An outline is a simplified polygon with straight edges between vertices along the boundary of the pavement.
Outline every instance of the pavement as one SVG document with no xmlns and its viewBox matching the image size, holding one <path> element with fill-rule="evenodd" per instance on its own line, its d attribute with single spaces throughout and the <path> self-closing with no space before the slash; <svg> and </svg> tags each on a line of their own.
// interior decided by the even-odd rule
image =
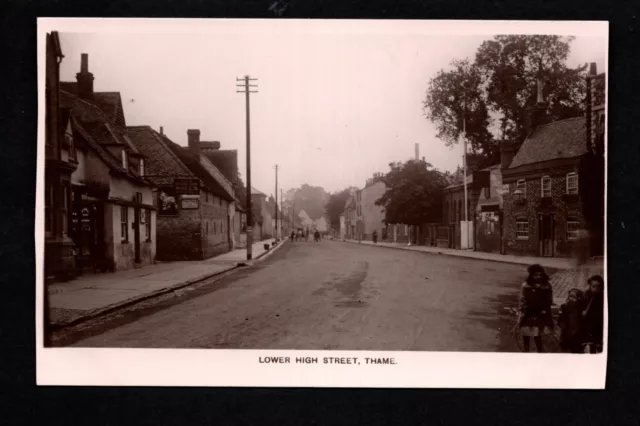
<svg viewBox="0 0 640 426">
<path fill-rule="evenodd" d="M 520 265 L 449 256 L 427 256 L 415 251 L 386 249 L 324 240 L 320 242 L 288 242 L 263 261 L 220 278 L 214 285 L 206 285 L 169 299 L 161 304 L 126 312 L 115 321 L 103 323 L 76 336 L 67 336 L 59 345 L 82 347 L 280 349 L 454 351 L 510 352 L 519 350 L 511 333 L 514 317 L 503 309 L 517 302 L 519 289 L 527 271 Z"/>
<path fill-rule="evenodd" d="M 163 262 L 134 269 L 103 274 L 85 275 L 71 281 L 48 285 L 51 323 L 54 327 L 66 326 L 88 318 L 95 317 L 109 311 L 187 286 L 205 279 L 236 269 L 239 264 L 246 263 L 246 249 L 242 248 L 202 261 Z M 264 244 L 270 244 L 275 240 L 271 239 L 253 243 L 252 248 L 253 259 L 257 260 L 276 250 L 265 251 Z"/>
</svg>

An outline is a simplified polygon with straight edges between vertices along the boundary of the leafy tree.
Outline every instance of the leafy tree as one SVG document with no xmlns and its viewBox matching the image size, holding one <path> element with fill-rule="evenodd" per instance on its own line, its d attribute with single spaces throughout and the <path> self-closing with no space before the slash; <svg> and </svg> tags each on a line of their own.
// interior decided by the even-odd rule
<svg viewBox="0 0 640 426">
<path fill-rule="evenodd" d="M 339 227 L 340 220 L 340 216 L 344 211 L 346 202 L 350 194 L 351 188 L 347 188 L 340 191 L 338 191 L 329 195 L 327 203 L 325 205 L 325 214 L 329 223 L 331 227 L 335 228 Z"/>
<path fill-rule="evenodd" d="M 399 223 L 417 226 L 429 222 L 436 222 L 440 220 L 441 210 L 441 191 L 448 184 L 446 175 L 437 170 L 432 169 L 430 164 L 422 160 L 410 160 L 404 163 L 396 162 L 390 164 L 391 170 L 383 177 L 387 188 L 382 197 L 376 201 L 376 205 L 383 206 L 384 210 L 386 223 Z"/>
<path fill-rule="evenodd" d="M 453 60 L 450 71 L 441 70 L 429 83 L 424 104 L 425 116 L 436 124 L 439 137 L 449 146 L 456 143 L 462 129 L 461 122 L 464 115 L 466 124 L 466 135 L 472 152 L 484 154 L 484 166 L 497 163 L 499 159 L 499 140 L 506 140 L 520 144 L 526 137 L 527 108 L 535 105 L 537 98 L 537 81 L 541 80 L 549 120 L 556 120 L 578 116 L 583 113 L 583 101 L 585 93 L 584 81 L 586 65 L 573 69 L 567 67 L 566 61 L 570 52 L 570 45 L 574 38 L 548 35 L 499 35 L 482 43 L 476 53 L 475 60 Z"/>
</svg>

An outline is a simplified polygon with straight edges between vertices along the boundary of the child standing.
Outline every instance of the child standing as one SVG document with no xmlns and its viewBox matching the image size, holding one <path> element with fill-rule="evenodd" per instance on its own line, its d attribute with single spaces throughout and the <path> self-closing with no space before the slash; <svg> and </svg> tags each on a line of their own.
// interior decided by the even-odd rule
<svg viewBox="0 0 640 426">
<path fill-rule="evenodd" d="M 561 345 L 564 352 L 571 353 L 579 353 L 583 352 L 581 331 L 583 306 L 583 292 L 578 289 L 574 288 L 569 291 L 567 301 L 560 306 L 558 322 L 561 330 Z"/>
<path fill-rule="evenodd" d="M 551 306 L 553 301 L 552 290 L 548 277 L 541 265 L 536 264 L 528 267 L 528 278 L 523 284 L 521 288 L 519 311 L 519 318 L 516 326 L 520 331 L 523 337 L 523 348 L 525 352 L 530 352 L 530 341 L 532 336 L 538 352 L 544 352 L 542 340 L 542 335 L 552 333 L 553 329 L 553 321 L 551 313 Z"/>
<path fill-rule="evenodd" d="M 603 340 L 604 300 L 604 281 L 601 275 L 594 275 L 588 279 L 588 288 L 585 292 L 584 305 L 585 307 L 582 313 L 582 327 L 585 339 L 585 343 L 589 344 L 590 353 L 598 353 L 602 352 Z"/>
</svg>

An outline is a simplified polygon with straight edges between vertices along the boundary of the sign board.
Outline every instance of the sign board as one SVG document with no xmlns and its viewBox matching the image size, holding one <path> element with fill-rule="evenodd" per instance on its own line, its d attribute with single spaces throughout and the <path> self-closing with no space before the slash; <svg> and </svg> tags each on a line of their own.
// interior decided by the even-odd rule
<svg viewBox="0 0 640 426">
<path fill-rule="evenodd" d="M 199 181 L 196 179 L 174 179 L 174 184 L 176 195 L 193 194 L 199 194 Z"/>
<path fill-rule="evenodd" d="M 181 209 L 185 210 L 192 209 L 198 209 L 199 207 L 199 199 L 186 198 L 182 198 L 181 201 Z"/>
</svg>

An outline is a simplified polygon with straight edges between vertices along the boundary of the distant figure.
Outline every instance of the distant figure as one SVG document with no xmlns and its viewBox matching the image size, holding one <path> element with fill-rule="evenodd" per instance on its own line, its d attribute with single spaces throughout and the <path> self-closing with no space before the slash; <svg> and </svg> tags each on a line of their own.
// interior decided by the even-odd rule
<svg viewBox="0 0 640 426">
<path fill-rule="evenodd" d="M 378 235 L 376 230 L 374 230 L 372 235 L 373 243 L 376 244 L 377 242 Z"/>
<path fill-rule="evenodd" d="M 321 237 L 320 232 L 316 230 L 314 234 L 314 238 L 315 242 L 319 242 Z"/>
<path fill-rule="evenodd" d="M 530 340 L 532 336 L 537 350 L 537 352 L 544 352 L 542 340 L 542 335 L 552 333 L 553 329 L 553 320 L 551 312 L 551 306 L 553 302 L 552 291 L 548 276 L 541 265 L 536 264 L 528 267 L 528 277 L 521 287 L 521 291 L 517 327 L 520 331 L 523 337 L 523 346 L 524 352 L 530 352 Z"/>
<path fill-rule="evenodd" d="M 294 242 L 295 238 L 295 231 L 292 231 L 290 235 L 290 238 L 291 242 Z"/>
</svg>

